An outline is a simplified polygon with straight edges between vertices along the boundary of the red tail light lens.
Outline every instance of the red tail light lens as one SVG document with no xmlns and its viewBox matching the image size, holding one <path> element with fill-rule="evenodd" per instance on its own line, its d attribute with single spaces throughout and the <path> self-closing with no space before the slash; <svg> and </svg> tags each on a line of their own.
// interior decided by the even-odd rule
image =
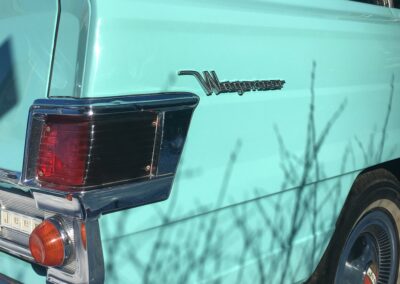
<svg viewBox="0 0 400 284">
<path fill-rule="evenodd" d="M 42 265 L 47 266 L 60 266 L 63 264 L 66 257 L 65 252 L 65 244 L 63 239 L 61 233 L 54 223 L 48 220 L 45 220 L 38 226 L 34 229 L 30 236 L 29 241 L 29 247 L 32 255 L 36 262 Z"/>
<path fill-rule="evenodd" d="M 38 129 L 39 142 L 37 146 L 37 154 L 34 174 L 38 182 L 42 185 L 61 190 L 87 190 L 97 186 L 110 183 L 150 177 L 153 162 L 158 116 L 155 112 L 141 112 L 134 115 L 130 113 L 126 114 L 102 115 L 98 117 L 89 116 L 49 115 L 34 120 L 34 128 Z"/>
<path fill-rule="evenodd" d="M 39 181 L 70 186 L 80 186 L 85 183 L 86 165 L 88 156 L 89 144 L 89 121 L 66 116 L 49 116 L 42 127 L 41 138 L 39 148 L 38 161 L 36 167 L 36 174 Z"/>
<path fill-rule="evenodd" d="M 191 94 L 164 94 L 99 98 L 65 99 L 50 99 L 36 100 L 30 111 L 29 121 L 25 153 L 24 168 L 22 174 L 23 183 L 36 191 L 44 192 L 58 190 L 58 194 L 71 193 L 75 196 L 87 191 L 103 189 L 123 190 L 124 185 L 132 185 L 152 181 L 159 178 L 168 179 L 174 175 L 182 150 L 193 111 L 198 101 L 197 97 Z M 153 195 L 145 191 L 155 200 L 164 199 L 168 194 Z M 162 190 L 171 190 L 166 187 L 162 186 Z"/>
</svg>

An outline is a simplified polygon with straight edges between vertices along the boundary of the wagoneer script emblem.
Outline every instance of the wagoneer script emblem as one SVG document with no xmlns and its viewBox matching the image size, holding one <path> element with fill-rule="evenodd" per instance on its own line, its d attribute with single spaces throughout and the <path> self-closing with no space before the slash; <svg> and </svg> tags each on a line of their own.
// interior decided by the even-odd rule
<svg viewBox="0 0 400 284">
<path fill-rule="evenodd" d="M 237 93 L 242 96 L 245 92 L 252 91 L 259 91 L 278 90 L 282 89 L 285 82 L 284 80 L 266 80 L 244 81 L 233 81 L 235 82 L 226 81 L 220 82 L 217 75 L 215 71 L 204 71 L 202 76 L 198 71 L 183 70 L 178 73 L 178 75 L 189 75 L 193 76 L 197 79 L 207 95 L 208 96 L 213 94 L 218 95 L 222 93 Z"/>
</svg>

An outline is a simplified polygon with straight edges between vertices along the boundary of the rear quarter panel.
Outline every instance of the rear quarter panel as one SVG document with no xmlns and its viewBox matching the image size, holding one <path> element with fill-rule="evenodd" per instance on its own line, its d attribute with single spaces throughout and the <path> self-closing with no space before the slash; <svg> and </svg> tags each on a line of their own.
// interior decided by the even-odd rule
<svg viewBox="0 0 400 284">
<path fill-rule="evenodd" d="M 183 283 L 210 282 L 240 283 L 256 281 L 264 283 L 293 283 L 307 278 L 316 266 L 329 240 L 337 217 L 357 173 L 365 167 L 400 156 L 399 142 L 400 30 L 398 11 L 345 0 L 305 1 L 293 0 L 225 1 L 140 0 L 132 1 L 119 0 L 111 2 L 91 0 L 86 58 L 81 77 L 70 83 L 83 82 L 80 89 L 68 88 L 65 94 L 73 96 L 92 97 L 172 91 L 190 91 L 200 96 L 200 102 L 194 114 L 184 151 L 170 197 L 167 201 L 104 216 L 100 219 L 106 267 L 106 282 Z M 194 77 L 177 77 L 178 70 L 216 70 L 221 80 L 284 79 L 286 83 L 282 91 L 246 93 L 242 96 L 227 94 L 207 97 Z"/>
<path fill-rule="evenodd" d="M 40 0 L 36 1 L 22 0 L 1 0 L 0 5 L 0 168 L 20 172 L 22 168 L 27 120 L 29 109 L 34 100 L 38 98 L 43 98 L 47 96 L 48 87 L 58 8 L 57 0 Z M 24 283 L 44 283 L 46 277 L 35 271 L 30 263 L 0 252 L 0 273 L 4 274 Z"/>
</svg>

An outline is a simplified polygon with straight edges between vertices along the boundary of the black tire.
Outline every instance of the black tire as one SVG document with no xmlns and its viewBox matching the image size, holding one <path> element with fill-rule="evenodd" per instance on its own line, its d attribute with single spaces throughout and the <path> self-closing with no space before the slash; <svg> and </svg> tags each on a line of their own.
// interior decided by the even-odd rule
<svg viewBox="0 0 400 284">
<path fill-rule="evenodd" d="M 308 281 L 309 283 L 362 284 L 366 283 L 391 284 L 400 283 L 399 271 L 400 207 L 400 182 L 386 170 L 379 169 L 364 174 L 358 178 L 353 187 L 338 221 L 332 240 L 324 256 L 313 277 Z"/>
</svg>

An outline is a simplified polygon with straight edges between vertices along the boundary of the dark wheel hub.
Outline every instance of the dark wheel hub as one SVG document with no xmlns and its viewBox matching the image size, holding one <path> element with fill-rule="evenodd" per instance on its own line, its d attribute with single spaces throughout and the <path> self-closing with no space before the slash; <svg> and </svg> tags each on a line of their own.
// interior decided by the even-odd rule
<svg viewBox="0 0 400 284">
<path fill-rule="evenodd" d="M 391 219 L 387 213 L 381 210 L 376 210 L 369 213 L 361 219 L 352 231 L 346 242 L 345 246 L 340 257 L 335 279 L 335 284 L 390 284 L 395 283 L 398 259 L 397 248 L 398 239 L 396 230 Z"/>
</svg>

